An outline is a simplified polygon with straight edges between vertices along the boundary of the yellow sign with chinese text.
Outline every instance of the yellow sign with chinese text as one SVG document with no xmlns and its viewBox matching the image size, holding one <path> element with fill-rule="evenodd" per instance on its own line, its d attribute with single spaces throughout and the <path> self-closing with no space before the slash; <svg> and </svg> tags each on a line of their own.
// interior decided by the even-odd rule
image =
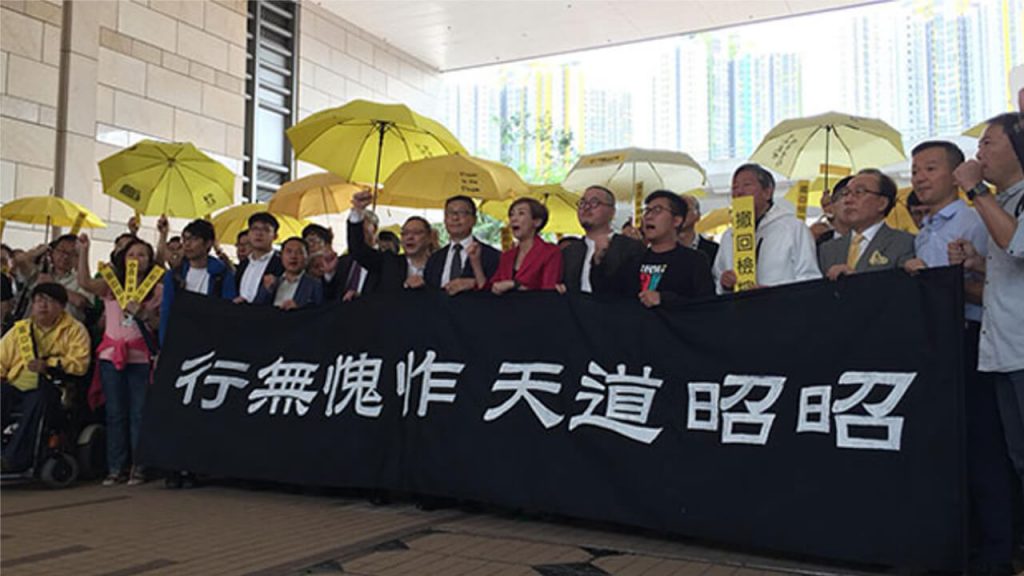
<svg viewBox="0 0 1024 576">
<path fill-rule="evenodd" d="M 733 290 L 737 292 L 754 288 L 757 283 L 756 266 L 757 252 L 756 248 L 754 202 L 753 196 L 745 196 L 732 199 L 733 256 L 734 270 L 737 280 Z"/>
</svg>

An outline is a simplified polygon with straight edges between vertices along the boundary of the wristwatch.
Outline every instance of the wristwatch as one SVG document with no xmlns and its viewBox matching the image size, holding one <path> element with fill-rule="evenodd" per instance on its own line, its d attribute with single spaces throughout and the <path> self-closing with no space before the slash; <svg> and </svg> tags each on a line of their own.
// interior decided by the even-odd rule
<svg viewBox="0 0 1024 576">
<path fill-rule="evenodd" d="M 979 182 L 976 186 L 966 192 L 967 198 L 973 201 L 976 197 L 976 196 L 989 194 L 990 192 L 988 186 L 983 182 Z"/>
</svg>

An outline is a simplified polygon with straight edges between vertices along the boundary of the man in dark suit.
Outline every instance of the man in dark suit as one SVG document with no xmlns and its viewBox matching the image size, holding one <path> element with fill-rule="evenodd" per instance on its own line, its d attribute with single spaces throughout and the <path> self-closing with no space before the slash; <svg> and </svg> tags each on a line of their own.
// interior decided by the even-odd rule
<svg viewBox="0 0 1024 576">
<path fill-rule="evenodd" d="M 281 257 L 285 270 L 280 277 L 265 276 L 255 301 L 259 304 L 271 304 L 284 310 L 289 310 L 321 305 L 323 301 L 323 283 L 305 271 L 308 258 L 308 245 L 304 239 L 293 237 L 281 244 Z"/>
<path fill-rule="evenodd" d="M 849 183 L 843 195 L 840 208 L 850 227 L 849 233 L 824 243 L 819 247 L 818 258 L 820 271 L 832 280 L 837 279 L 840 275 L 899 268 L 915 256 L 914 237 L 908 233 L 890 228 L 883 221 L 895 205 L 897 189 L 895 182 L 888 176 L 875 169 L 863 169 Z"/>
<path fill-rule="evenodd" d="M 277 219 L 268 212 L 258 212 L 251 215 L 248 220 L 250 251 L 247 259 L 238 266 L 236 276 L 238 296 L 233 300 L 237 303 L 246 302 L 254 302 L 263 281 L 264 276 L 270 275 L 275 277 L 279 276 L 285 271 L 279 255 L 273 249 L 273 243 L 276 238 L 279 227 Z"/>
<path fill-rule="evenodd" d="M 358 264 L 367 270 L 369 274 L 378 276 L 375 291 L 383 292 L 396 292 L 408 288 L 420 288 L 424 284 L 423 275 L 426 264 L 430 237 L 430 223 L 420 216 L 412 216 L 402 225 L 401 240 L 403 255 L 374 247 L 368 242 L 362 222 L 368 205 L 372 202 L 372 194 L 368 192 L 360 192 L 352 196 L 352 209 L 349 216 L 348 229 L 349 252 Z"/>
<path fill-rule="evenodd" d="M 686 247 L 703 252 L 708 258 L 708 262 L 714 262 L 719 248 L 719 243 L 707 239 L 696 232 L 695 226 L 700 220 L 702 215 L 699 200 L 694 196 L 690 194 L 680 194 L 687 206 L 687 210 L 686 217 L 681 230 L 678 236 L 679 243 Z"/>
<path fill-rule="evenodd" d="M 450 240 L 448 245 L 432 254 L 427 262 L 424 274 L 425 284 L 431 288 L 444 289 L 451 295 L 467 290 L 477 289 L 473 271 L 467 256 L 467 250 L 472 244 L 477 244 L 481 252 L 481 261 L 486 278 L 490 278 L 497 269 L 501 253 L 496 249 L 478 240 L 471 235 L 476 222 L 476 206 L 469 196 L 457 195 L 446 199 L 444 221 Z"/>
<path fill-rule="evenodd" d="M 563 274 L 559 292 L 582 292 L 600 295 L 612 295 L 635 298 L 639 291 L 639 266 L 645 249 L 641 242 L 623 235 L 613 233 L 611 223 L 615 215 L 615 197 L 610 190 L 602 186 L 592 186 L 586 189 L 577 206 L 577 216 L 586 233 L 584 239 L 574 239 L 568 242 L 563 249 Z"/>
</svg>

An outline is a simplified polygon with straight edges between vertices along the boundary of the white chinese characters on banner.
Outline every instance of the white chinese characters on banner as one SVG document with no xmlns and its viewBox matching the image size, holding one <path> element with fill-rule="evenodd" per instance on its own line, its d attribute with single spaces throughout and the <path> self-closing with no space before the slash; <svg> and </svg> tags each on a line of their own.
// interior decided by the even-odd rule
<svg viewBox="0 0 1024 576">
<path fill-rule="evenodd" d="M 403 417 L 408 414 L 410 398 L 415 378 L 421 378 L 421 384 L 419 401 L 416 413 L 421 418 L 427 416 L 429 402 L 448 403 L 454 403 L 456 382 L 455 378 L 439 378 L 438 375 L 443 374 L 458 376 L 463 370 L 466 364 L 451 362 L 435 362 L 437 355 L 435 351 L 428 349 L 423 360 L 419 365 L 415 365 L 415 355 L 413 351 L 407 352 L 407 361 L 399 361 L 396 370 L 397 383 L 396 388 L 399 396 L 403 398 Z"/>
<path fill-rule="evenodd" d="M 591 361 L 588 367 L 588 373 L 581 378 L 581 389 L 574 398 L 578 401 L 589 401 L 584 413 L 570 417 L 569 428 L 570 432 L 579 426 L 588 425 L 603 428 L 645 444 L 651 444 L 661 432 L 661 428 L 654 428 L 646 426 L 655 394 L 662 384 L 662 380 L 651 377 L 651 366 L 643 366 L 642 375 L 628 375 L 624 364 L 618 364 L 615 373 L 610 374 L 595 362 Z M 595 413 L 598 407 L 604 401 L 604 414 Z"/>
<path fill-rule="evenodd" d="M 262 409 L 269 402 L 269 415 L 279 414 L 288 415 L 294 405 L 297 416 L 304 416 L 318 391 L 308 389 L 313 383 L 313 377 L 319 368 L 319 364 L 299 362 L 284 362 L 283 357 L 279 357 L 276 361 L 260 370 L 257 374 L 263 381 L 265 388 L 253 390 L 248 397 L 250 403 L 247 410 L 250 415 Z"/>
<path fill-rule="evenodd" d="M 354 411 L 359 416 L 376 419 L 381 413 L 383 406 L 383 399 L 377 389 L 379 382 L 383 361 L 379 358 L 370 358 L 364 351 L 359 357 L 344 355 L 337 356 L 334 366 L 329 366 L 323 390 L 328 396 L 324 415 L 330 417 L 342 413 L 354 399 L 355 403 Z M 344 395 L 340 400 L 336 400 L 339 392 Z"/>
<path fill-rule="evenodd" d="M 841 448 L 900 451 L 904 420 L 903 416 L 890 416 L 909 388 L 917 373 L 875 372 L 847 372 L 840 375 L 838 386 L 859 386 L 850 396 L 832 401 L 832 390 L 830 386 L 811 386 L 801 390 L 796 432 L 831 433 L 830 417 L 834 417 L 836 433 L 836 446 Z M 865 401 L 877 387 L 887 387 L 888 391 L 880 401 L 871 403 Z M 865 414 L 849 414 L 858 405 L 862 406 Z M 865 434 L 869 430 L 873 430 L 875 434 Z"/>
<path fill-rule="evenodd" d="M 249 383 L 248 379 L 236 375 L 226 374 L 220 371 L 245 375 L 251 365 L 247 363 L 227 360 L 215 360 L 216 350 L 207 354 L 184 361 L 181 366 L 182 375 L 177 378 L 174 388 L 185 388 L 182 401 L 183 405 L 189 405 L 195 393 L 195 387 L 202 376 L 202 386 L 217 386 L 217 391 L 213 398 L 201 398 L 200 407 L 204 410 L 213 410 L 218 408 L 224 403 L 231 388 L 244 389 Z"/>
<path fill-rule="evenodd" d="M 503 362 L 498 372 L 503 375 L 520 374 L 519 379 L 499 379 L 494 382 L 491 392 L 506 391 L 513 392 L 502 404 L 488 409 L 485 413 L 483 419 L 488 422 L 496 420 L 521 401 L 525 401 L 538 419 L 547 430 L 556 426 L 563 420 L 564 416 L 556 413 L 534 396 L 533 392 L 541 392 L 551 395 L 558 395 L 561 390 L 561 382 L 534 378 L 534 373 L 551 376 L 558 376 L 564 371 L 564 365 L 538 362 L 524 363 Z"/>
<path fill-rule="evenodd" d="M 816 385 L 800 388 L 796 433 L 836 434 L 837 448 L 900 451 L 905 417 L 892 414 L 917 376 L 915 372 L 843 372 L 836 385 Z M 325 417 L 341 415 L 351 405 L 356 416 L 377 419 L 383 412 L 384 398 L 378 389 L 384 362 L 365 353 L 337 356 L 333 365 L 328 366 L 322 387 L 318 390 L 314 383 L 320 364 L 287 360 L 282 356 L 256 372 L 260 386 L 249 392 L 247 413 L 254 414 L 266 408 L 269 415 L 305 415 L 321 390 L 325 396 Z M 771 410 L 784 391 L 785 376 L 727 375 L 721 383 L 696 381 L 687 383 L 686 430 L 719 433 L 721 444 L 767 445 L 777 415 Z M 590 361 L 574 399 L 587 405 L 568 420 L 568 432 L 584 426 L 600 427 L 642 444 L 652 444 L 664 429 L 649 423 L 654 401 L 665 381 L 654 376 L 652 366 L 643 366 L 640 374 L 628 374 L 626 364 L 618 364 L 612 373 L 595 361 Z M 483 421 L 495 422 L 522 402 L 548 431 L 562 423 L 567 417 L 552 408 L 562 391 L 563 364 L 543 362 L 503 362 L 490 391 L 508 393 L 504 400 L 484 412 Z M 403 399 L 401 417 L 409 415 L 415 381 L 420 380 L 420 391 L 415 412 L 419 418 L 426 418 L 431 404 L 455 404 L 457 384 L 467 365 L 459 362 L 439 362 L 436 350 L 427 350 L 419 364 L 412 349 L 396 366 L 396 392 Z M 191 405 L 198 396 L 201 410 L 214 410 L 223 406 L 231 390 L 248 388 L 250 363 L 218 358 L 215 350 L 183 361 L 174 388 L 183 390 L 182 405 Z M 841 394 L 855 386 L 851 394 Z"/>
<path fill-rule="evenodd" d="M 767 443 L 775 417 L 769 410 L 781 394 L 786 378 L 776 376 L 727 375 L 722 384 L 711 382 L 692 382 L 688 384 L 688 395 L 687 428 L 691 430 L 717 431 L 721 428 L 721 442 L 725 444 L 742 444 L 763 445 Z M 758 399 L 749 399 L 754 389 L 764 389 L 763 394 L 757 394 Z M 722 389 L 737 388 L 735 392 L 728 396 L 722 397 Z M 741 402 L 745 411 L 735 410 Z"/>
</svg>

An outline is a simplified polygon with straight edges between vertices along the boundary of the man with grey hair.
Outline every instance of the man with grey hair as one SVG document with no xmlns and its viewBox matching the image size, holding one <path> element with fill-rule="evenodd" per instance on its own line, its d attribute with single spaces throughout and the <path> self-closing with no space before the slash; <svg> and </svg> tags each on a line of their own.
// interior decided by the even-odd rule
<svg viewBox="0 0 1024 576">
<path fill-rule="evenodd" d="M 707 255 L 709 262 L 714 262 L 717 256 L 719 245 L 718 243 L 707 239 L 696 232 L 695 227 L 702 217 L 701 209 L 699 199 L 695 196 L 691 194 L 680 194 L 681 197 L 687 205 L 688 210 L 684 222 L 683 226 L 679 233 L 678 238 L 679 243 L 686 247 L 700 251 Z"/>
<path fill-rule="evenodd" d="M 772 202 L 776 182 L 770 172 L 758 164 L 748 163 L 740 166 L 734 172 L 732 182 L 732 197 L 754 196 L 755 242 L 757 258 L 756 278 L 758 286 L 770 286 L 820 278 L 814 239 L 806 225 L 795 217 L 794 212 Z M 733 231 L 731 227 L 723 235 L 718 253 L 712 269 L 716 282 L 716 288 L 720 294 L 732 291 L 737 281 L 733 260 Z"/>
<path fill-rule="evenodd" d="M 850 229 L 848 233 L 820 245 L 818 257 L 821 272 L 834 281 L 841 275 L 900 268 L 915 256 L 914 237 L 907 232 L 893 229 L 885 224 L 885 219 L 896 204 L 897 186 L 890 177 L 876 169 L 867 168 L 860 171 L 848 184 L 840 205 Z"/>
<path fill-rule="evenodd" d="M 639 291 L 639 271 L 640 261 L 644 254 L 644 245 L 635 239 L 612 232 L 611 223 L 615 214 L 615 197 L 609 189 L 596 185 L 587 188 L 577 205 L 577 216 L 586 233 L 584 239 L 569 239 L 563 249 L 563 269 L 562 284 L 557 285 L 560 292 L 583 292 L 597 294 L 609 294 L 633 298 Z"/>
</svg>

